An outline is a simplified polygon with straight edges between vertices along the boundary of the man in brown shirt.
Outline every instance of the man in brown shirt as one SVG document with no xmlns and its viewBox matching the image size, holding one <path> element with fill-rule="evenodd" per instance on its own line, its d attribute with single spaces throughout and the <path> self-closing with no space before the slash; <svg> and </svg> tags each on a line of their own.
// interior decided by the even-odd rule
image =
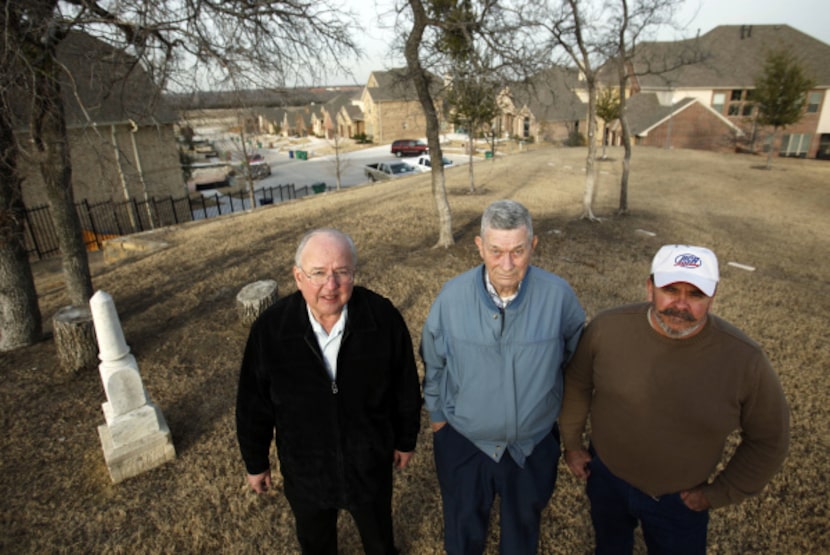
<svg viewBox="0 0 830 555">
<path fill-rule="evenodd" d="M 731 324 L 710 313 L 719 278 L 716 255 L 707 248 L 668 244 L 657 252 L 647 284 L 648 302 L 620 307 L 600 313 L 585 329 L 577 350 L 565 372 L 565 390 L 560 422 L 566 462 L 574 475 L 586 481 L 596 539 L 596 553 L 632 553 L 634 528 L 640 523 L 650 553 L 705 554 L 708 511 L 759 493 L 782 465 L 789 442 L 789 412 L 779 380 L 759 346 Z M 728 434 L 740 428 L 742 441 L 723 469 L 711 477 L 721 459 Z M 590 448 L 584 447 L 583 438 L 589 413 L 591 419 Z"/>
</svg>

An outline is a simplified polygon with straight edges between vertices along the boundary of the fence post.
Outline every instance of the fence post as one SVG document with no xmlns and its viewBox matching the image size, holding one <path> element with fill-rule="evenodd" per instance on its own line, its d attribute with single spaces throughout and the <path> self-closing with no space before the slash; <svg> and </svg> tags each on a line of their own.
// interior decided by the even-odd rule
<svg viewBox="0 0 830 555">
<path fill-rule="evenodd" d="M 176 211 L 175 203 L 174 203 L 172 195 L 168 195 L 168 199 L 170 204 L 172 215 L 173 220 L 175 224 L 179 223 L 178 217 Z"/>
<path fill-rule="evenodd" d="M 135 231 L 145 231 L 139 211 L 137 201 L 134 196 L 131 200 L 133 209 L 136 216 L 136 222 L 138 229 Z"/>
<path fill-rule="evenodd" d="M 101 244 L 99 239 L 97 227 L 95 223 L 93 214 L 90 207 L 88 200 L 85 199 L 81 202 L 86 212 L 87 217 L 89 221 L 91 230 L 95 243 L 97 249 L 100 250 L 101 248 Z"/>
</svg>

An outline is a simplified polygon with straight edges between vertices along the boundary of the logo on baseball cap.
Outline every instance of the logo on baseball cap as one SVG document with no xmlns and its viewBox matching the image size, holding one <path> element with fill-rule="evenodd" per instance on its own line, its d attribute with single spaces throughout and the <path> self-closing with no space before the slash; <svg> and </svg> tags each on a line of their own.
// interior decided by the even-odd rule
<svg viewBox="0 0 830 555">
<path fill-rule="evenodd" d="M 655 286 L 662 287 L 672 283 L 681 282 L 691 283 L 709 297 L 714 294 L 719 280 L 718 264 L 716 255 L 709 249 L 702 247 L 683 245 L 664 245 L 657 253 L 652 261 L 651 272 L 653 276 Z"/>
</svg>

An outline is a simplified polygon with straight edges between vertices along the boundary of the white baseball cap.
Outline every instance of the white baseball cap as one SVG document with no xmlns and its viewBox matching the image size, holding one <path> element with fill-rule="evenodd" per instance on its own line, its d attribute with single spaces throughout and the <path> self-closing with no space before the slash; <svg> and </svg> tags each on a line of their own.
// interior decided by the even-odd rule
<svg viewBox="0 0 830 555">
<path fill-rule="evenodd" d="M 652 262 L 651 271 L 655 286 L 662 287 L 672 283 L 683 282 L 692 284 L 709 297 L 713 296 L 719 280 L 718 264 L 716 255 L 709 249 L 702 247 L 683 245 L 665 245 L 659 249 Z"/>
</svg>

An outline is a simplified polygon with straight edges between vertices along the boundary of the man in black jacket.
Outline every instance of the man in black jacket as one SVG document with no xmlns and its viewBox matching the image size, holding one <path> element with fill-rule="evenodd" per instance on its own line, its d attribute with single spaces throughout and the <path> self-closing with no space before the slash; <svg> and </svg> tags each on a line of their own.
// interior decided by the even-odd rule
<svg viewBox="0 0 830 555">
<path fill-rule="evenodd" d="M 366 554 L 389 555 L 395 552 L 391 517 L 392 467 L 404 468 L 412 457 L 419 429 L 421 397 L 410 334 L 401 315 L 388 299 L 353 283 L 357 259 L 353 241 L 346 234 L 332 229 L 319 229 L 306 234 L 298 246 L 293 273 L 299 291 L 278 301 L 258 318 L 251 328 L 241 368 L 236 413 L 238 440 L 252 490 L 262 494 L 271 487 L 269 449 L 275 435 L 285 494 L 295 516 L 298 540 L 304 554 L 337 554 L 336 512 L 342 508 L 353 514 Z"/>
</svg>

